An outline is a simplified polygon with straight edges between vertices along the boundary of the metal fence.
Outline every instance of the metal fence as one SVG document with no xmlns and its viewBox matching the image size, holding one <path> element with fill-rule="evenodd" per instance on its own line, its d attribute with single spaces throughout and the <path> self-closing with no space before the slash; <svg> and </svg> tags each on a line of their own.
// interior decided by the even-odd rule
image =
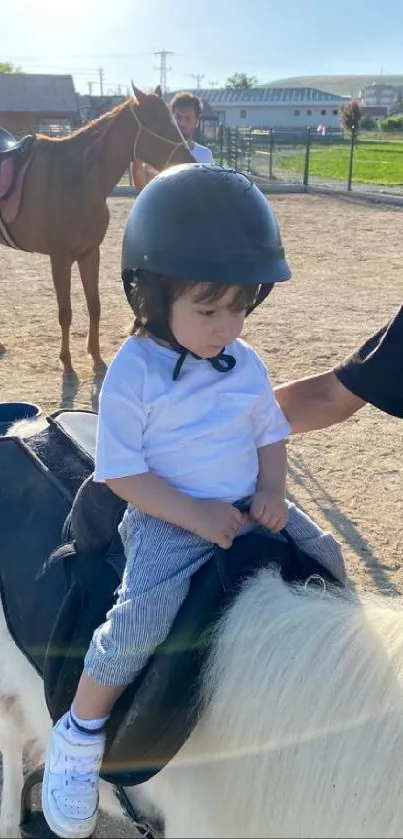
<svg viewBox="0 0 403 839">
<path fill-rule="evenodd" d="M 216 161 L 222 164 L 241 169 L 272 184 L 279 183 L 298 184 L 302 186 L 319 185 L 380 191 L 403 193 L 403 143 L 401 137 L 377 137 L 376 133 L 359 137 L 355 139 L 340 130 L 328 129 L 324 131 L 310 128 L 301 130 L 256 128 L 244 129 L 233 129 L 220 125 L 214 125 L 201 135 L 200 141 L 211 147 Z"/>
<path fill-rule="evenodd" d="M 379 192 L 403 195 L 403 134 L 390 134 L 378 132 L 361 132 L 356 141 L 349 134 L 337 129 L 326 129 L 324 133 L 314 128 L 301 129 L 281 128 L 268 129 L 264 127 L 242 128 L 229 128 L 214 119 L 202 122 L 196 139 L 211 148 L 217 163 L 246 171 L 257 178 L 257 182 L 270 190 L 278 184 L 295 184 L 299 186 L 322 186 Z M 128 171 L 121 180 L 122 189 L 130 185 L 130 175 Z M 47 133 L 57 135 L 49 126 Z M 68 133 L 65 128 L 63 134 Z"/>
</svg>

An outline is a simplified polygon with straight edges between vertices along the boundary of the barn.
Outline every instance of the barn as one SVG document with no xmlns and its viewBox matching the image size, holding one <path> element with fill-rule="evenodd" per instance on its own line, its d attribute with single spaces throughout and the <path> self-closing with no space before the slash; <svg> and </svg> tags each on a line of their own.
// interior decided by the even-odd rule
<svg viewBox="0 0 403 839">
<path fill-rule="evenodd" d="M 0 126 L 6 129 L 18 137 L 31 133 L 40 132 L 52 134 L 60 134 L 79 124 L 80 120 L 77 96 L 72 76 L 66 75 L 12 73 L 1 73 L 0 78 Z"/>
<path fill-rule="evenodd" d="M 192 90 L 208 107 L 210 112 L 222 123 L 228 127 L 292 128 L 293 129 L 322 126 L 328 128 L 338 128 L 340 123 L 339 115 L 341 107 L 349 98 L 322 91 L 312 87 L 283 87 L 279 88 L 263 87 L 243 89 L 231 89 L 221 88 Z M 176 91 L 167 94 L 167 102 L 171 99 Z"/>
</svg>

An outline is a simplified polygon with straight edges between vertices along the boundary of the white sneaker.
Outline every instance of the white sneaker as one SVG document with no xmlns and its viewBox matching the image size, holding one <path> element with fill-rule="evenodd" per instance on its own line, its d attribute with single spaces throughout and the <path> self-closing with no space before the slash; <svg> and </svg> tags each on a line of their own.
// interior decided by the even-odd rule
<svg viewBox="0 0 403 839">
<path fill-rule="evenodd" d="M 91 735 L 87 740 L 74 742 L 74 734 L 69 732 L 68 712 L 53 727 L 47 750 L 42 788 L 42 807 L 45 818 L 52 831 L 58 836 L 68 839 L 85 839 L 91 836 L 96 826 L 99 797 L 99 775 L 105 744 L 105 733 Z"/>
</svg>

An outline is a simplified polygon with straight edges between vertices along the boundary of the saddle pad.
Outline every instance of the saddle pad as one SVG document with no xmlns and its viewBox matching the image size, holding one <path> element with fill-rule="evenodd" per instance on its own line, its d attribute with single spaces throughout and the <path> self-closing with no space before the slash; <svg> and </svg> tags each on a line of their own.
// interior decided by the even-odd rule
<svg viewBox="0 0 403 839">
<path fill-rule="evenodd" d="M 1 540 L 0 563 L 0 593 L 8 629 L 18 647 L 26 656 L 38 673 L 42 675 L 47 644 L 66 590 L 65 574 L 62 564 L 36 581 L 37 575 L 51 551 L 60 543 L 62 527 L 70 506 L 69 496 L 62 486 L 20 439 L 0 437 L 0 469 L 2 490 L 0 490 L 0 526 Z"/>
<path fill-rule="evenodd" d="M 12 224 L 16 219 L 20 209 L 25 179 L 32 157 L 30 156 L 22 166 L 18 173 L 12 188 L 10 194 L 6 193 L 4 195 L 5 197 L 0 199 L 0 214 L 2 219 L 5 224 Z"/>
<path fill-rule="evenodd" d="M 87 411 L 61 411 L 53 415 L 51 419 L 56 426 L 93 462 L 95 458 L 96 439 L 98 419 L 98 414 Z"/>
<path fill-rule="evenodd" d="M 11 156 L 5 158 L 0 164 L 0 201 L 8 193 L 11 187 L 13 180 L 15 168 L 15 164 Z"/>
</svg>

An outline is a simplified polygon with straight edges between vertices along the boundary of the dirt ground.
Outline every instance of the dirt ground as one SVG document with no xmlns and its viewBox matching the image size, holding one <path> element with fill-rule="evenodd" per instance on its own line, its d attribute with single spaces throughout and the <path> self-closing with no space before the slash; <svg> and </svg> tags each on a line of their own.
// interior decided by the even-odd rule
<svg viewBox="0 0 403 839">
<path fill-rule="evenodd" d="M 355 203 L 329 197 L 289 195 L 271 199 L 279 220 L 288 257 L 293 271 L 293 281 L 275 290 L 267 302 L 248 319 L 245 337 L 256 347 L 266 361 L 274 384 L 327 369 L 334 365 L 391 316 L 403 298 L 401 277 L 403 214 L 400 209 Z M 368 406 L 341 426 L 291 439 L 289 446 L 289 496 L 342 542 L 349 574 L 357 585 L 395 593 L 403 590 L 402 552 L 403 492 L 402 454 L 403 448 L 403 423 Z M 23 399 L 38 402 L 46 413 L 64 407 L 96 408 L 100 382 L 94 378 L 85 350 L 87 322 L 85 303 L 77 272 L 73 276 L 73 304 L 72 355 L 78 379 L 74 382 L 64 380 L 58 365 L 59 337 L 55 297 L 47 258 L 0 249 L 0 337 L 0 400 Z M 132 202 L 128 199 L 110 199 L 111 221 L 102 251 L 100 288 L 102 305 L 101 343 L 105 359 L 108 363 L 125 336 L 130 319 L 119 279 L 120 250 L 123 227 Z M 106 828 L 100 835 L 117 835 Z"/>
</svg>

